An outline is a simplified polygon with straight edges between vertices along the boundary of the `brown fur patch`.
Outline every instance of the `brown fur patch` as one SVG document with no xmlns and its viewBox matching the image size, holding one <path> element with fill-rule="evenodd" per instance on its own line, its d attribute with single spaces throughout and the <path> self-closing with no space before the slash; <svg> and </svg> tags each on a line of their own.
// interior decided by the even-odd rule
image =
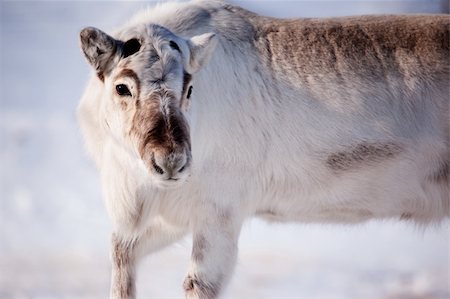
<svg viewBox="0 0 450 299">
<path fill-rule="evenodd" d="M 134 248 L 134 243 L 123 243 L 120 239 L 113 235 L 112 242 L 112 260 L 113 272 L 115 275 L 113 278 L 113 290 L 119 294 L 116 294 L 118 298 L 134 298 L 135 294 L 134 271 L 134 259 L 132 256 L 132 252 Z"/>
<path fill-rule="evenodd" d="M 335 153 L 329 155 L 326 161 L 326 165 L 333 170 L 338 171 L 343 171 L 362 166 L 362 165 L 382 161 L 393 157 L 397 154 L 401 152 L 401 147 L 394 143 L 372 143 L 364 142 L 348 149 L 348 150 Z"/>
<path fill-rule="evenodd" d="M 196 294 L 199 299 L 208 299 L 217 298 L 218 295 L 220 291 L 220 284 L 216 283 L 207 282 L 197 277 L 187 276 L 183 284 L 183 287 L 186 292 L 192 292 Z"/>
<path fill-rule="evenodd" d="M 408 220 L 412 219 L 412 214 L 410 213 L 402 213 L 400 217 L 400 220 Z"/>
<path fill-rule="evenodd" d="M 122 77 L 127 77 L 131 78 L 135 81 L 136 89 L 136 96 L 139 97 L 140 93 L 141 83 L 139 78 L 136 73 L 132 70 L 127 68 L 124 68 L 115 78 L 115 80 Z"/>
<path fill-rule="evenodd" d="M 97 72 L 97 77 L 98 77 L 100 81 L 104 82 L 104 76 L 103 72 Z"/>
<path fill-rule="evenodd" d="M 141 157 L 145 162 L 151 165 L 152 158 L 152 154 L 157 151 L 167 154 L 173 152 L 183 152 L 186 146 L 190 151 L 190 140 L 189 129 L 185 120 L 178 107 L 170 106 L 170 103 L 167 111 L 161 111 L 160 103 L 161 97 L 175 97 L 170 92 L 163 94 L 153 94 L 154 98 L 150 98 L 136 103 L 136 110 L 132 120 L 130 135 L 134 136 L 137 140 Z M 169 102 L 175 103 L 176 101 L 168 99 Z"/>
<path fill-rule="evenodd" d="M 284 20 L 267 18 L 255 18 L 253 22 L 258 31 L 255 35 L 255 44 L 264 62 L 275 74 L 297 86 L 300 81 L 313 94 L 322 97 L 334 91 L 315 87 L 331 82 L 337 83 L 343 91 L 354 86 L 355 82 L 372 84 L 374 79 L 390 88 L 390 92 L 397 92 L 396 86 L 391 86 L 393 78 L 400 79 L 408 90 L 413 89 L 428 82 L 437 75 L 446 74 L 448 79 L 450 19 L 447 15 L 418 15 L 414 16 L 365 16 L 340 18 Z"/>
</svg>

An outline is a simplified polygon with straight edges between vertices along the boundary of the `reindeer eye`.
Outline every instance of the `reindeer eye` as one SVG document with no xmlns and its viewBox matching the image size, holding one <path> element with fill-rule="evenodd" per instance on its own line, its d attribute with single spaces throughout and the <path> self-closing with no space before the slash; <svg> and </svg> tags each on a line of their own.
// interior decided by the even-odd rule
<svg viewBox="0 0 450 299">
<path fill-rule="evenodd" d="M 188 90 L 187 97 L 189 99 L 192 93 L 192 89 L 193 89 L 191 85 Z"/>
<path fill-rule="evenodd" d="M 128 88 L 125 84 L 118 84 L 117 86 L 116 84 L 116 89 L 117 93 L 121 96 L 131 96 L 131 93 Z"/>
</svg>

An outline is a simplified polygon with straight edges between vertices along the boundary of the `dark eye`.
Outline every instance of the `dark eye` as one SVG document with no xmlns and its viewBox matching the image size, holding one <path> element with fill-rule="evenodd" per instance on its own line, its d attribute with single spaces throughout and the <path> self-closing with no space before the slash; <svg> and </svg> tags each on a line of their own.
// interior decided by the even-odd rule
<svg viewBox="0 0 450 299">
<path fill-rule="evenodd" d="M 128 88 L 125 84 L 118 84 L 117 86 L 116 84 L 116 89 L 117 93 L 121 96 L 131 96 L 131 93 Z"/>
<path fill-rule="evenodd" d="M 189 99 L 192 93 L 192 86 L 190 86 L 187 93 L 187 98 Z"/>
</svg>

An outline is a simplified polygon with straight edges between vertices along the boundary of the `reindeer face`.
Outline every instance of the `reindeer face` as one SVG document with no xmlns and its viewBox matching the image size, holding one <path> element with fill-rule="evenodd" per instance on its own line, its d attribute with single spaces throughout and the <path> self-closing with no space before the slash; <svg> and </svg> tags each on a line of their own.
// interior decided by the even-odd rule
<svg viewBox="0 0 450 299">
<path fill-rule="evenodd" d="M 188 110 L 192 88 L 191 83 L 192 75 L 200 69 L 209 58 L 215 46 L 214 34 L 208 33 L 185 40 L 175 35 L 165 28 L 157 25 L 151 25 L 120 33 L 116 39 L 95 28 L 85 28 L 80 32 L 81 47 L 87 59 L 97 72 L 98 77 L 103 83 L 103 91 L 102 104 L 106 128 L 114 139 L 133 150 L 146 166 L 152 180 L 160 187 L 168 187 L 180 185 L 189 176 L 191 165 L 191 145 L 189 127 L 185 114 Z"/>
</svg>

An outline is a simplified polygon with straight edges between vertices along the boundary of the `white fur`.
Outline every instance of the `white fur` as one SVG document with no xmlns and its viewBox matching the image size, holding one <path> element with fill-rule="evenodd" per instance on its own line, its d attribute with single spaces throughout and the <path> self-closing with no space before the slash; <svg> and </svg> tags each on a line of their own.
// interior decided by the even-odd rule
<svg viewBox="0 0 450 299">
<path fill-rule="evenodd" d="M 404 132 L 396 125 L 406 120 L 390 118 L 403 115 L 376 115 L 371 117 L 356 104 L 349 102 L 344 110 L 336 103 L 339 113 L 330 113 L 327 107 L 316 106 L 302 89 L 286 89 L 279 95 L 274 89 L 283 87 L 264 84 L 267 75 L 253 71 L 258 67 L 255 55 L 245 48 L 237 49 L 220 38 L 208 63 L 194 75 L 192 103 L 186 115 L 190 125 L 193 163 L 190 177 L 177 188 L 167 189 L 156 187 L 144 164 L 135 153 L 105 127 L 105 114 L 114 114 L 104 106 L 111 94 L 104 87 L 108 82 L 103 83 L 93 74 L 79 105 L 79 118 L 88 149 L 99 168 L 107 210 L 114 224 L 114 234 L 121 239 L 135 242 L 136 250 L 132 253 L 136 258 L 172 243 L 191 231 L 194 238 L 205 238 L 207 244 L 201 261 L 193 259 L 188 275 L 221 290 L 230 278 L 237 255 L 237 241 L 244 220 L 255 215 L 278 221 L 355 223 L 373 218 L 398 218 L 405 213 L 412 215 L 415 221 L 426 223 L 448 217 L 448 188 L 424 183 L 424 178 L 436 168 L 438 157 L 447 150 L 445 141 L 433 120 L 433 108 L 423 112 L 430 120 L 428 134 L 420 134 L 416 131 Z M 399 155 L 385 163 L 363 165 L 354 171 L 347 171 L 337 174 L 328 169 L 321 158 L 326 154 L 341 151 L 353 140 L 389 140 L 395 136 L 404 149 Z M 221 8 L 221 3 L 212 4 L 171 3 L 160 5 L 135 17 L 121 32 L 149 23 L 165 25 L 168 19 L 176 19 L 188 5 Z M 209 297 L 194 282 L 194 290 L 187 290 L 188 298 L 204 298 Z M 112 282 L 112 296 L 118 297 L 116 282 Z M 194 32 L 177 32 L 178 36 L 191 37 Z M 380 92 L 377 103 L 387 103 L 384 95 Z M 209 28 L 199 28 L 197 34 L 214 31 Z M 280 96 L 279 101 L 269 100 L 275 96 Z M 116 273 L 112 280 L 120 276 Z"/>
</svg>

